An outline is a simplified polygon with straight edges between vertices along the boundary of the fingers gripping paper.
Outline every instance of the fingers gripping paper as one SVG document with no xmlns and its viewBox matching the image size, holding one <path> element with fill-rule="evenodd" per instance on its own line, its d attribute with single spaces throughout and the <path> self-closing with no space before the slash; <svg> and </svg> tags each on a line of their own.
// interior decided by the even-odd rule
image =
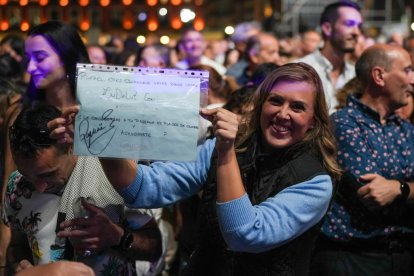
<svg viewBox="0 0 414 276">
<path fill-rule="evenodd" d="M 80 111 L 75 119 L 74 142 L 75 154 L 108 157 L 139 159 L 191 161 L 195 159 L 199 125 L 199 113 L 200 103 L 205 104 L 208 87 L 208 72 L 183 70 L 93 65 L 89 64 L 77 64 L 77 98 L 80 104 Z"/>
</svg>

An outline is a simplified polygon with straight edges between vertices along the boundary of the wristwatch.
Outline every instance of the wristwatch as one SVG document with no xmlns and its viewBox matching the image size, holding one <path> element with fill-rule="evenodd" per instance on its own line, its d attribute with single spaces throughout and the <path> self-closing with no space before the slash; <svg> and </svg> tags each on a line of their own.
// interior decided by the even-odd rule
<svg viewBox="0 0 414 276">
<path fill-rule="evenodd" d="M 125 227 L 121 226 L 123 228 L 124 232 L 124 233 L 122 236 L 118 245 L 113 247 L 114 249 L 123 250 L 127 250 L 131 248 L 133 244 L 134 240 L 134 237 L 132 233 Z"/>
<path fill-rule="evenodd" d="M 408 183 L 402 180 L 399 180 L 400 184 L 401 195 L 400 196 L 402 200 L 406 201 L 408 199 L 410 192 L 410 187 Z"/>
</svg>

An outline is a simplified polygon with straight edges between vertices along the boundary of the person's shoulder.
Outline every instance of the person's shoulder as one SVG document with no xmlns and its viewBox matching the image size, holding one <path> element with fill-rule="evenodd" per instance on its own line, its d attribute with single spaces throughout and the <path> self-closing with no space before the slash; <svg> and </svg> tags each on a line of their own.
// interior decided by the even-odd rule
<svg viewBox="0 0 414 276">
<path fill-rule="evenodd" d="M 337 124 L 355 121 L 355 122 L 359 121 L 358 118 L 359 113 L 356 108 L 351 108 L 347 106 L 346 106 L 343 108 L 338 110 L 330 115 L 331 121 L 335 124 Z"/>
<path fill-rule="evenodd" d="M 316 59 L 316 53 L 318 52 L 314 52 L 312 53 L 311 53 L 302 57 L 292 61 L 293 62 L 295 63 L 302 62 L 309 64 L 310 63 L 315 63 Z"/>
<path fill-rule="evenodd" d="M 248 67 L 248 63 L 246 60 L 242 59 L 238 61 L 229 68 L 227 69 L 226 74 L 226 75 L 231 76 L 236 78 L 243 74 L 244 70 Z"/>
<path fill-rule="evenodd" d="M 401 124 L 403 131 L 408 132 L 414 134 L 414 124 L 413 124 L 410 122 L 406 120 L 402 119 L 401 120 Z"/>
</svg>

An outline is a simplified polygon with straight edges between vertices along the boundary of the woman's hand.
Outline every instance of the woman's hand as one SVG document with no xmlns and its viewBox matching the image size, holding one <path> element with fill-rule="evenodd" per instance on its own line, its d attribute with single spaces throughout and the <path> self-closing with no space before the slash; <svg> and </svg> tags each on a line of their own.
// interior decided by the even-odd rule
<svg viewBox="0 0 414 276">
<path fill-rule="evenodd" d="M 58 143 L 66 143 L 73 144 L 74 133 L 73 133 L 75 117 L 77 113 L 78 113 L 80 109 L 79 105 L 75 105 L 67 108 L 63 110 L 61 117 L 55 119 L 50 121 L 47 125 L 51 132 L 50 137 L 54 139 L 58 140 Z"/>
<path fill-rule="evenodd" d="M 216 147 L 219 153 L 223 153 L 229 150 L 234 148 L 234 143 L 237 135 L 239 122 L 237 115 L 223 108 L 217 108 L 213 109 L 201 109 L 201 115 L 208 120 L 212 122 L 213 126 L 213 131 L 216 138 Z"/>
</svg>

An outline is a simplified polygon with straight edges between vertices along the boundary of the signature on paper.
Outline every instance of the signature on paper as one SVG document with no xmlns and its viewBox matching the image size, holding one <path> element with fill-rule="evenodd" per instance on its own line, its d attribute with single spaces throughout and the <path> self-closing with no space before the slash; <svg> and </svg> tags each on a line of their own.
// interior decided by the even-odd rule
<svg viewBox="0 0 414 276">
<path fill-rule="evenodd" d="M 110 143 L 116 132 L 116 129 L 114 123 L 116 119 L 109 116 L 113 113 L 113 109 L 107 109 L 102 115 L 99 120 L 98 126 L 90 128 L 89 118 L 84 118 L 80 123 L 78 128 L 80 135 L 81 142 L 85 143 L 87 150 L 93 155 L 98 155 L 104 151 Z"/>
</svg>

